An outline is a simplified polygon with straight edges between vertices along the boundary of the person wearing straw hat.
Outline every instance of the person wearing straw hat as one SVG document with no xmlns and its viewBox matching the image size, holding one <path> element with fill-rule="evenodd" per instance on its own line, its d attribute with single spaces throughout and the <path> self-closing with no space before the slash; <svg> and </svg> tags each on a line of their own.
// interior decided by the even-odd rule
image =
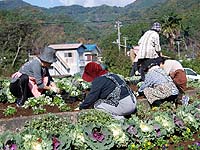
<svg viewBox="0 0 200 150">
<path fill-rule="evenodd" d="M 22 65 L 20 69 L 15 73 L 11 76 L 10 91 L 16 98 L 17 96 L 16 102 L 17 106 L 22 106 L 26 100 L 30 97 L 38 97 L 47 90 L 51 90 L 55 92 L 59 92 L 59 90 L 54 83 L 52 78 L 49 73 L 48 68 L 49 67 L 50 67 L 53 62 L 56 62 L 56 57 L 55 52 L 56 52 L 53 48 L 49 47 L 45 47 L 41 52 L 40 55 Z"/>
<path fill-rule="evenodd" d="M 159 34 L 161 31 L 161 27 L 160 23 L 156 22 L 154 22 L 150 30 L 146 31 L 139 40 L 138 42 L 139 48 L 139 50 L 136 57 L 137 57 L 138 61 L 138 65 L 142 66 L 141 67 L 141 80 L 144 81 L 145 75 L 143 69 L 143 65 L 146 60 L 153 59 L 157 58 L 162 55 L 161 52 L 161 48 L 160 43 Z"/>
<path fill-rule="evenodd" d="M 82 76 L 82 79 L 88 82 L 92 82 L 91 89 L 88 94 L 84 100 L 80 105 L 79 109 L 86 109 L 93 108 L 104 111 L 111 114 L 114 118 L 119 119 L 124 119 L 124 116 L 129 115 L 135 111 L 136 107 L 136 99 L 132 91 L 126 83 L 124 79 L 118 75 L 109 72 L 101 67 L 101 65 L 94 62 L 89 62 L 85 67 L 84 72 Z"/>
</svg>

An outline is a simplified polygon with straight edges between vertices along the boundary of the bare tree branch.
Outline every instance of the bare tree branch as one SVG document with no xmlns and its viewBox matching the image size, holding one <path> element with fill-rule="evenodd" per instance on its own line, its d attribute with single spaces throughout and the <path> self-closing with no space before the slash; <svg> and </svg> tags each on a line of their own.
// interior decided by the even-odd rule
<svg viewBox="0 0 200 150">
<path fill-rule="evenodd" d="M 21 36 L 18 43 L 18 47 L 17 52 L 14 59 L 13 58 L 12 67 L 13 67 L 18 56 L 20 50 L 22 46 L 20 48 L 20 45 L 22 40 Z"/>
</svg>

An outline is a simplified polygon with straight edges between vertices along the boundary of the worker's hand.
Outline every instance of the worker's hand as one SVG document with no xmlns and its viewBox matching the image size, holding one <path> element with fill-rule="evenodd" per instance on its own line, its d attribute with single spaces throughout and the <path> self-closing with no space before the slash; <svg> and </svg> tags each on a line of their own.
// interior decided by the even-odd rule
<svg viewBox="0 0 200 150">
<path fill-rule="evenodd" d="M 80 110 L 78 106 L 76 109 L 73 110 L 77 111 Z"/>
<path fill-rule="evenodd" d="M 50 87 L 50 90 L 56 93 L 60 93 L 60 89 L 56 87 Z"/>
</svg>

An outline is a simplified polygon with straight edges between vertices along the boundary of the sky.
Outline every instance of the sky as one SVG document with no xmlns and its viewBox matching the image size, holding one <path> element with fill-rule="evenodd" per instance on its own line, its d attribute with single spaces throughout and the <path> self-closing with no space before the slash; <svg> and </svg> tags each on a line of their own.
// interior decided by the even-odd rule
<svg viewBox="0 0 200 150">
<path fill-rule="evenodd" d="M 32 5 L 38 6 L 41 7 L 49 8 L 57 6 L 65 6 L 76 5 L 80 5 L 86 7 L 90 7 L 99 6 L 105 4 L 110 6 L 114 6 L 123 7 L 135 1 L 136 0 L 22 0 Z"/>
</svg>

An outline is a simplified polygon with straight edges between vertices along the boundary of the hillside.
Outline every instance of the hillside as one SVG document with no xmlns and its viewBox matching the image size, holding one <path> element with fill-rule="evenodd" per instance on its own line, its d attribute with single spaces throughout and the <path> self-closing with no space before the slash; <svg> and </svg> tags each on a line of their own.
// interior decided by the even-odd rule
<svg viewBox="0 0 200 150">
<path fill-rule="evenodd" d="M 191 1 L 183 0 L 138 0 L 124 7 L 113 7 L 105 5 L 100 6 L 96 7 L 83 7 L 78 5 L 66 6 L 61 6 L 48 9 L 33 6 L 21 0 L 7 0 L 5 1 L 0 1 L 0 10 L 16 10 L 21 13 L 22 16 L 26 16 L 37 19 L 44 24 L 63 26 L 65 31 L 67 34 L 67 40 L 71 41 L 75 40 L 79 38 L 83 38 L 87 40 L 93 40 L 97 41 L 106 36 L 117 31 L 114 27 L 116 21 L 121 21 L 124 29 L 125 28 L 130 25 L 139 23 L 140 22 L 145 22 L 149 24 L 157 20 L 160 20 L 164 16 L 168 16 L 173 12 L 183 19 L 184 28 L 189 27 L 192 21 L 194 30 L 190 29 L 190 35 L 199 38 L 199 29 L 197 23 L 200 19 L 199 18 L 199 0 L 189 0 Z"/>
<path fill-rule="evenodd" d="M 168 0 L 147 0 L 149 1 L 145 0 L 136 0 L 135 2 L 124 7 L 127 9 L 138 10 L 140 10 L 148 8 L 154 7 L 155 5 L 162 4 Z"/>
<path fill-rule="evenodd" d="M 189 34 L 190 38 L 195 39 L 198 41 L 200 41 L 200 29 L 198 23 L 199 25 L 200 19 L 200 1 L 198 0 L 189 0 L 191 1 L 183 0 L 169 0 L 159 7 L 155 8 L 151 8 L 150 10 L 146 10 L 150 13 L 144 15 L 145 18 L 153 18 L 153 17 L 157 18 L 161 18 L 167 16 L 169 16 L 173 14 L 178 16 L 178 17 L 182 19 L 182 23 L 181 25 L 183 30 L 187 30 L 188 34 Z"/>
<path fill-rule="evenodd" d="M 2 0 L 4 1 L 0 1 L 0 10 L 11 10 L 25 7 L 30 6 L 34 7 L 32 5 L 21 0 Z"/>
<path fill-rule="evenodd" d="M 142 9 L 142 11 L 155 5 L 159 2 L 160 3 L 162 3 L 167 0 L 165 0 L 159 1 L 161 0 L 154 0 L 149 3 L 149 0 L 138 0 L 124 7 L 113 7 L 105 5 L 100 6 L 96 7 L 83 7 L 78 5 L 66 6 L 61 6 L 48 9 L 36 7 L 36 9 L 40 9 L 41 10 L 45 13 L 52 16 L 67 16 L 73 19 L 72 23 L 73 22 L 78 22 L 81 24 L 85 24 L 83 25 L 87 27 L 85 28 L 93 29 L 92 32 L 98 36 L 95 37 L 101 37 L 106 36 L 107 32 L 108 33 L 114 32 L 113 26 L 117 20 L 126 22 L 131 23 L 136 20 L 141 18 L 140 10 L 141 11 Z M 7 0 L 5 1 L 0 1 L 0 9 L 8 10 L 17 9 L 21 9 L 24 7 L 30 6 L 31 5 L 21 0 L 14 1 L 16 0 Z M 62 17 L 64 19 L 59 21 L 62 22 L 66 22 L 70 25 L 71 24 Z M 36 6 L 31 6 L 34 7 Z"/>
</svg>

